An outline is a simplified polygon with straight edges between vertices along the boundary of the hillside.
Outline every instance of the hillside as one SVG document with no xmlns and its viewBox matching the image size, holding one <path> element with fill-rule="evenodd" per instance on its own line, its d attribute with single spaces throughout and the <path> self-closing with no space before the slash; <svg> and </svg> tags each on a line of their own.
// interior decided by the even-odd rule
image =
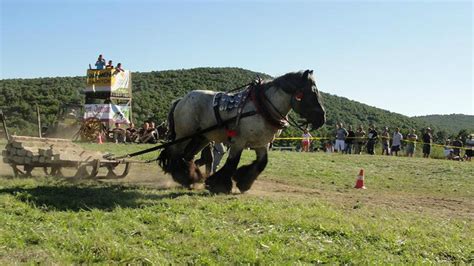
<svg viewBox="0 0 474 266">
<path fill-rule="evenodd" d="M 474 132 L 474 115 L 454 114 L 448 115 L 435 115 L 419 116 L 413 117 L 414 120 L 423 122 L 437 127 L 446 129 L 446 131 L 452 134 L 457 133 L 463 129 L 467 129 L 471 132 Z"/>
<path fill-rule="evenodd" d="M 268 75 L 237 68 L 197 68 L 185 70 L 156 71 L 144 73 L 133 73 L 133 120 L 138 125 L 149 118 L 158 122 L 165 119 L 171 101 L 194 89 L 228 90 L 247 83 L 252 80 L 258 75 L 265 78 L 269 77 Z M 43 124 L 52 124 L 55 119 L 59 106 L 66 103 L 83 103 L 83 97 L 80 93 L 85 86 L 85 77 L 59 77 L 55 78 L 17 79 L 0 80 L 0 107 L 8 117 L 11 130 L 20 134 L 34 134 L 36 117 L 34 105 L 39 104 L 41 111 Z M 335 123 L 341 121 L 346 125 L 363 125 L 367 127 L 371 122 L 380 127 L 387 125 L 391 127 L 399 126 L 405 131 L 409 128 L 422 129 L 427 123 L 409 117 L 370 106 L 338 96 L 322 93 L 323 101 L 327 111 L 327 125 L 315 133 L 319 135 L 327 135 L 333 130 Z M 300 134 L 288 129 L 283 135 Z"/>
</svg>

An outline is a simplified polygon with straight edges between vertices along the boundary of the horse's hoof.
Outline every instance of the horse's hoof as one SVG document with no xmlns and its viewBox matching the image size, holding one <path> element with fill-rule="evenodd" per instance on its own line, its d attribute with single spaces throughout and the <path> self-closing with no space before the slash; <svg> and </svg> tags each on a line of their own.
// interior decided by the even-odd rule
<svg viewBox="0 0 474 266">
<path fill-rule="evenodd" d="M 244 184 L 237 182 L 236 187 L 237 185 L 237 187 L 241 193 L 244 193 L 250 189 L 253 183 L 252 181 L 249 185 L 249 183 L 244 183 Z"/>
<path fill-rule="evenodd" d="M 214 194 L 230 194 L 232 189 L 232 184 L 228 185 L 223 184 L 219 184 L 213 183 L 215 184 L 210 184 L 206 183 L 205 188 L 210 192 Z"/>
</svg>

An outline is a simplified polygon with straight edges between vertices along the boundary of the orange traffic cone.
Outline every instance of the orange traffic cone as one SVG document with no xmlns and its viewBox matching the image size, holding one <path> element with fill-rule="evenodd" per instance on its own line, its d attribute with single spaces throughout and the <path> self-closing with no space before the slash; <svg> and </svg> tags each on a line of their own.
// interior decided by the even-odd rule
<svg viewBox="0 0 474 266">
<path fill-rule="evenodd" d="M 102 135 L 103 134 L 98 134 L 98 144 L 103 144 Z"/>
<path fill-rule="evenodd" d="M 359 189 L 366 189 L 366 187 L 364 185 L 364 178 L 365 174 L 364 173 L 364 169 L 361 169 L 357 178 L 356 183 L 354 188 Z"/>
</svg>

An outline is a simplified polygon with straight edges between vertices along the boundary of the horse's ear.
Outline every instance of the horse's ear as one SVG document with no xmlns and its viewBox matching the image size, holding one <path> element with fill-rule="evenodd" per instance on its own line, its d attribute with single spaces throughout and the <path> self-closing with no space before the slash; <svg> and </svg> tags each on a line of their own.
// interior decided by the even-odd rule
<svg viewBox="0 0 474 266">
<path fill-rule="evenodd" d="M 313 74 L 313 70 L 306 70 L 303 75 L 303 79 L 309 79 L 309 75 L 312 75 Z"/>
<path fill-rule="evenodd" d="M 306 70 L 303 74 L 303 79 L 307 79 L 309 75 L 310 70 Z"/>
</svg>

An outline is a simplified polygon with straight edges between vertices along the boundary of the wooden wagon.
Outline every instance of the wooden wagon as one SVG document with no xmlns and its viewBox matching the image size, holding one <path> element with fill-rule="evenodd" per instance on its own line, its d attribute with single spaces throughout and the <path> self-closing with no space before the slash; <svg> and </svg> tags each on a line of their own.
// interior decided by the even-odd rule
<svg viewBox="0 0 474 266">
<path fill-rule="evenodd" d="M 2 153 L 4 163 L 9 164 L 12 168 L 15 176 L 23 176 L 25 177 L 32 176 L 32 171 L 36 168 L 42 168 L 46 175 L 59 176 L 64 176 L 62 169 L 67 168 L 76 169 L 74 177 L 87 178 L 122 178 L 126 176 L 130 170 L 131 162 L 123 160 L 109 160 L 104 158 L 104 154 L 96 151 L 88 151 L 71 141 L 66 139 L 17 136 L 11 136 Z M 107 174 L 98 176 L 100 168 L 107 169 Z M 120 173 L 116 173 L 118 165 L 122 165 Z"/>
</svg>

